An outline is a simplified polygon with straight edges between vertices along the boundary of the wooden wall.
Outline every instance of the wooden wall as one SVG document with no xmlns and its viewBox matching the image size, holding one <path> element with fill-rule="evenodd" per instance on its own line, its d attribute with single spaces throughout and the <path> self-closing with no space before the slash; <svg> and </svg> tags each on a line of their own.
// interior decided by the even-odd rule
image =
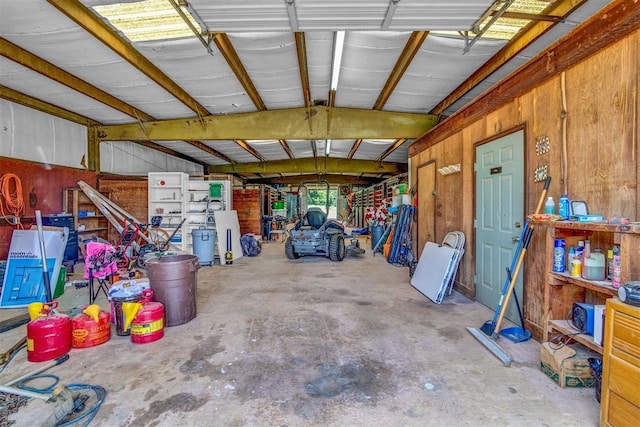
<svg viewBox="0 0 640 427">
<path fill-rule="evenodd" d="M 241 235 L 248 233 L 255 234 L 259 239 L 262 233 L 261 213 L 260 204 L 260 189 L 233 189 L 233 202 L 234 208 L 237 212 Z"/>
<path fill-rule="evenodd" d="M 99 178 L 98 190 L 104 193 L 108 193 L 111 200 L 128 213 L 144 223 L 148 222 L 148 184 L 147 177 L 106 175 L 101 175 Z M 111 227 L 108 241 L 117 242 L 119 235 L 115 229 Z"/>
<path fill-rule="evenodd" d="M 418 166 L 434 159 L 438 168 L 461 162 L 461 173 L 447 176 L 436 175 L 437 205 L 435 215 L 436 241 L 440 241 L 448 231 L 462 230 L 467 237 L 466 251 L 460 270 L 457 290 L 473 298 L 475 294 L 473 280 L 475 260 L 474 255 L 474 154 L 476 145 L 523 127 L 525 131 L 525 212 L 533 213 L 542 190 L 542 182 L 534 183 L 533 174 L 537 166 L 548 165 L 548 174 L 553 178 L 549 194 L 557 200 L 566 188 L 571 199 L 587 201 L 590 212 L 603 214 L 607 217 L 624 216 L 636 221 L 640 220 L 638 177 L 640 167 L 638 146 L 640 98 L 638 92 L 640 68 L 640 34 L 636 20 L 634 30 L 613 43 L 563 70 L 559 65 L 568 60 L 560 52 L 573 52 L 581 46 L 562 46 L 532 65 L 543 67 L 546 60 L 546 77 L 522 93 L 510 98 L 503 97 L 514 87 L 497 88 L 436 127 L 410 147 L 411 180 L 414 185 Z M 544 248 L 545 236 L 542 230 L 536 230 L 525 261 L 524 274 L 524 308 L 527 327 L 539 341 L 543 332 L 543 293 L 546 274 Z M 535 155 L 535 140 L 547 136 L 551 142 L 549 154 Z M 566 172 L 563 167 L 563 115 L 566 121 Z M 566 115 L 563 114 L 563 86 L 566 99 Z M 517 76 L 506 83 L 512 85 L 519 80 Z M 617 31 L 602 25 L 601 31 Z M 521 85 L 532 84 L 521 79 Z M 593 32 L 588 36 L 598 40 Z"/>
<path fill-rule="evenodd" d="M 77 169 L 8 158 L 0 157 L 0 176 L 9 173 L 14 174 L 19 178 L 22 188 L 22 196 L 24 200 L 25 209 L 23 215 L 23 224 L 26 229 L 35 221 L 35 211 L 40 210 L 43 215 L 58 213 L 62 212 L 62 189 L 66 187 L 77 187 L 77 181 L 82 180 L 93 186 L 96 185 L 97 175 L 92 172 Z M 12 233 L 15 227 L 0 219 L 0 259 L 7 259 Z"/>
</svg>

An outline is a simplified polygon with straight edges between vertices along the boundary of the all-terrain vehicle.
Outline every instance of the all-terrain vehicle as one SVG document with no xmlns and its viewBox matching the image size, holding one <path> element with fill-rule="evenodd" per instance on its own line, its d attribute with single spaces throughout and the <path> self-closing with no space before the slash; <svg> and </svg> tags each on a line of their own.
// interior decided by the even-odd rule
<svg viewBox="0 0 640 427">
<path fill-rule="evenodd" d="M 352 235 L 346 235 L 344 225 L 339 221 L 326 218 L 329 211 L 329 183 L 325 180 L 302 182 L 298 187 L 297 209 L 298 220 L 294 227 L 289 231 L 289 236 L 285 242 L 285 253 L 288 259 L 296 259 L 302 256 L 310 255 L 327 257 L 333 261 L 343 261 L 345 254 L 354 255 L 366 252 L 360 248 L 358 240 Z M 306 198 L 307 186 L 311 183 L 318 183 L 326 185 L 326 198 L 325 211 L 318 207 L 307 208 Z M 351 238 L 349 246 L 345 247 L 345 238 Z"/>
</svg>

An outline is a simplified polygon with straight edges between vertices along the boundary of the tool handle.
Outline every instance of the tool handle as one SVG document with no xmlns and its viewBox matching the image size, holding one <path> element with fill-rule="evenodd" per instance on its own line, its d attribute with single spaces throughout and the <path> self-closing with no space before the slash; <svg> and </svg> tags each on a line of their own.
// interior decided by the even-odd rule
<svg viewBox="0 0 640 427">
<path fill-rule="evenodd" d="M 62 363 L 69 359 L 69 354 L 65 354 L 53 360 L 52 360 L 32 371 L 5 384 L 6 386 L 10 386 L 19 382 L 29 377 L 36 375 Z"/>
</svg>

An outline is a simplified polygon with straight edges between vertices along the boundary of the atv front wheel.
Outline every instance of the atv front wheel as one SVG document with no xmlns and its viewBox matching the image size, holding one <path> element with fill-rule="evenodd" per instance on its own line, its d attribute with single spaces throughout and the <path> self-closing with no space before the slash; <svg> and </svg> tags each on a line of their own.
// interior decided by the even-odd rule
<svg viewBox="0 0 640 427">
<path fill-rule="evenodd" d="M 292 245 L 291 237 L 288 237 L 285 242 L 285 253 L 288 259 L 299 259 L 299 255 L 294 251 L 293 243 Z"/>
<path fill-rule="evenodd" d="M 329 257 L 331 261 L 343 261 L 345 254 L 345 250 L 344 237 L 339 234 L 331 235 L 329 245 Z"/>
</svg>

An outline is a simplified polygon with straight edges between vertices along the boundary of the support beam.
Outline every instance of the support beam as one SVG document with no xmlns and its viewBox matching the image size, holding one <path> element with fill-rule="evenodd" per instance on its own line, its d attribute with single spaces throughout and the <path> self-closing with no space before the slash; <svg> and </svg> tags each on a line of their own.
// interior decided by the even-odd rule
<svg viewBox="0 0 640 427">
<path fill-rule="evenodd" d="M 449 107 L 484 80 L 491 74 L 510 60 L 539 38 L 556 24 L 556 22 L 540 21 L 536 21 L 531 23 L 518 32 L 512 39 L 489 60 L 484 64 L 434 108 L 430 113 L 436 115 L 440 115 Z M 588 0 L 559 0 L 547 8 L 541 13 L 544 15 L 552 15 L 564 17 L 568 15 Z"/>
<path fill-rule="evenodd" d="M 206 108 L 199 103 L 144 56 L 139 52 L 123 37 L 78 0 L 46 0 L 53 6 L 129 63 L 156 83 L 189 108 L 202 117 L 210 114 Z"/>
<path fill-rule="evenodd" d="M 403 50 L 390 74 L 373 107 L 376 110 L 380 110 L 383 108 L 415 56 L 426 39 L 429 33 L 428 31 L 414 31 L 410 36 Z"/>
<path fill-rule="evenodd" d="M 285 140 L 281 139 L 280 138 L 279 142 L 281 146 L 290 159 L 294 159 L 295 157 L 292 151 Z"/>
<path fill-rule="evenodd" d="M 231 42 L 225 33 L 213 33 L 213 39 L 216 45 L 239 81 L 258 110 L 266 110 L 266 107 L 260 95 L 254 85 Z"/>
<path fill-rule="evenodd" d="M 43 59 L 38 57 L 5 39 L 0 36 L 0 55 L 9 59 L 40 74 L 106 105 L 134 118 L 145 121 L 154 119 L 153 117 L 109 94 L 81 79 Z"/>
<path fill-rule="evenodd" d="M 219 158 L 230 163 L 234 163 L 234 161 L 222 153 L 212 148 L 200 141 L 184 141 L 189 144 L 201 150 Z M 205 167 L 206 169 L 206 164 Z"/>
<path fill-rule="evenodd" d="M 311 105 L 309 80 L 308 71 L 308 67 L 306 47 L 306 40 L 304 32 L 296 32 L 295 35 L 296 49 L 303 95 L 304 104 L 307 108 Z"/>
<path fill-rule="evenodd" d="M 98 133 L 96 127 L 88 128 L 87 139 L 88 137 L 87 154 L 87 166 L 88 170 L 93 172 L 100 173 L 100 151 L 99 147 L 100 141 L 98 137 Z"/>
<path fill-rule="evenodd" d="M 409 146 L 409 156 L 412 157 L 452 135 L 460 131 L 466 126 L 486 116 L 488 112 L 495 111 L 503 105 L 528 92 L 600 51 L 617 42 L 640 28 L 640 8 L 632 7 L 632 3 L 637 4 L 638 0 L 616 1 L 605 7 L 571 32 L 542 51 L 516 72 L 511 74 L 463 108 L 442 122 L 430 132 L 417 140 Z"/>
<path fill-rule="evenodd" d="M 94 131 L 91 129 L 101 124 L 90 119 L 60 107 L 0 85 L 0 98 L 55 116 L 82 125 L 87 126 L 89 134 Z M 196 159 L 149 141 L 132 141 L 147 148 L 167 154 L 195 163 L 200 164 L 204 167 L 209 166 Z M 88 157 L 88 167 L 96 164 L 93 156 L 99 156 L 99 145 L 91 148 Z"/>
<path fill-rule="evenodd" d="M 382 161 L 406 142 L 407 138 L 401 138 L 396 141 L 375 160 L 377 161 Z"/>
<path fill-rule="evenodd" d="M 100 139 L 105 140 L 237 140 L 294 139 L 298 140 L 347 139 L 379 139 L 418 138 L 438 123 L 438 117 L 430 115 L 344 108 L 319 106 L 310 108 L 296 108 L 194 118 L 146 122 L 143 126 L 136 124 L 106 126 L 100 127 Z"/>
<path fill-rule="evenodd" d="M 89 118 L 59 107 L 55 105 L 38 99 L 4 86 L 0 86 L 0 98 L 30 108 L 40 111 L 44 113 L 70 121 L 87 127 L 99 124 L 98 123 Z"/>
<path fill-rule="evenodd" d="M 265 158 L 253 148 L 245 141 L 244 140 L 234 139 L 234 141 L 237 144 L 246 151 L 248 152 L 262 162 L 266 162 L 268 160 Z"/>
<path fill-rule="evenodd" d="M 313 174 L 309 174 L 305 175 L 300 175 L 280 177 L 245 178 L 244 182 L 248 184 L 256 184 L 260 183 L 265 184 L 273 184 L 297 186 L 302 182 L 312 180 L 318 180 L 323 179 L 328 181 L 332 185 L 347 185 L 345 184 L 367 186 L 381 182 L 385 178 L 346 175 L 332 174 L 325 175 Z"/>
<path fill-rule="evenodd" d="M 291 160 L 280 160 L 265 162 L 222 165 L 215 165 L 209 166 L 209 173 L 242 174 L 250 173 L 259 174 L 290 174 L 294 173 L 303 174 L 340 174 L 346 171 L 350 173 L 391 174 L 403 173 L 407 171 L 407 164 L 403 163 L 398 163 L 380 162 L 368 160 L 354 160 L 339 158 L 323 157 L 325 158 L 306 158 Z"/>
<path fill-rule="evenodd" d="M 363 139 L 359 138 L 357 139 L 356 139 L 348 155 L 348 159 L 352 159 L 359 147 L 363 141 Z"/>
</svg>

